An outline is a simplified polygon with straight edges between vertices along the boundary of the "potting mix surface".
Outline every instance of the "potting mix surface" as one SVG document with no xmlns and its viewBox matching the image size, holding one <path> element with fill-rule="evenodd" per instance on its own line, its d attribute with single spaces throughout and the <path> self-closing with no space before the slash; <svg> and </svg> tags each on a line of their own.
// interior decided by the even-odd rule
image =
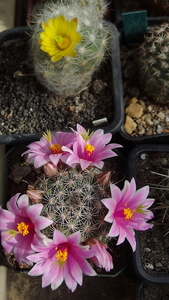
<svg viewBox="0 0 169 300">
<path fill-rule="evenodd" d="M 113 109 L 112 74 L 111 65 L 108 61 L 103 64 L 98 72 L 94 74 L 90 85 L 76 95 L 68 97 L 60 96 L 51 93 L 38 82 L 35 76 L 33 68 L 33 63 L 30 54 L 30 37 L 28 34 L 28 38 L 23 41 L 19 40 L 20 39 L 6 42 L 0 47 L 0 55 L 1 59 L 0 72 L 0 135 L 9 135 L 27 133 L 43 132 L 47 130 L 65 130 L 71 127 L 75 128 L 77 123 L 89 128 L 93 126 L 92 121 L 103 118 L 107 118 L 107 123 L 112 122 L 113 116 Z"/>
</svg>

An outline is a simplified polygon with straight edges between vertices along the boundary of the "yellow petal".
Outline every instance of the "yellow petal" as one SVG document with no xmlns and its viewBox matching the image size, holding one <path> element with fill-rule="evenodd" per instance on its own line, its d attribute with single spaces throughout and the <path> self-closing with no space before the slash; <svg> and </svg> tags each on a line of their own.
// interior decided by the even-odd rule
<svg viewBox="0 0 169 300">
<path fill-rule="evenodd" d="M 59 54 L 52 56 L 51 59 L 52 62 L 56 62 L 62 58 L 62 54 L 59 53 Z"/>
<path fill-rule="evenodd" d="M 74 57 L 76 56 L 76 52 L 74 48 L 75 47 L 77 43 L 79 43 L 82 38 L 82 36 L 76 31 L 78 19 L 74 18 L 68 22 L 63 15 L 60 16 L 53 19 L 49 19 L 48 22 L 42 24 L 44 31 L 40 34 L 40 38 L 39 42 L 41 45 L 40 49 L 47 53 L 51 56 L 51 61 L 55 62 L 59 60 L 64 56 L 70 56 Z M 56 37 L 59 36 L 64 40 L 61 42 L 57 41 Z"/>
</svg>

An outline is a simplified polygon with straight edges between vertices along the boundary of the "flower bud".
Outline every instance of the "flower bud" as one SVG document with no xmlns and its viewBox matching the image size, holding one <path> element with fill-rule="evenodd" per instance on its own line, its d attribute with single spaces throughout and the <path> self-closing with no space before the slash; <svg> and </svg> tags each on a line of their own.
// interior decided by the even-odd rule
<svg viewBox="0 0 169 300">
<path fill-rule="evenodd" d="M 58 171 L 57 165 L 56 167 L 53 163 L 49 162 L 47 163 L 43 166 L 45 174 L 50 177 L 52 177 L 56 175 Z"/>
<path fill-rule="evenodd" d="M 40 190 L 27 190 L 27 191 L 26 193 L 31 200 L 32 202 L 36 204 L 36 203 L 40 203 L 42 199 L 43 195 L 44 192 Z"/>
<path fill-rule="evenodd" d="M 97 182 L 101 184 L 104 188 L 106 186 L 110 183 L 111 175 L 111 171 L 107 171 L 105 172 L 104 172 L 98 175 L 97 178 Z"/>
</svg>

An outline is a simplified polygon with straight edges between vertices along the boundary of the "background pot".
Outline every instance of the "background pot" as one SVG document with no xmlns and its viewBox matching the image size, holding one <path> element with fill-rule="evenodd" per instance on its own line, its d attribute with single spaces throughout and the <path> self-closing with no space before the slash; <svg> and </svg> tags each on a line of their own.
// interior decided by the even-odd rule
<svg viewBox="0 0 169 300">
<path fill-rule="evenodd" d="M 159 11 L 152 11 L 151 15 L 146 4 L 142 1 L 135 1 L 115 0 L 113 2 L 115 13 L 115 23 L 121 36 L 120 35 L 121 50 L 124 49 L 124 45 L 128 50 L 121 53 L 121 57 L 126 56 L 126 51 L 132 52 L 136 47 L 138 48 L 143 41 L 145 32 L 155 27 L 156 26 L 169 21 L 169 17 L 164 15 L 158 14 Z M 120 134 L 127 140 L 136 143 L 136 144 L 153 142 L 154 143 L 165 143 L 167 138 L 169 141 L 169 134 L 166 130 L 167 133 L 153 134 L 145 135 L 141 134 L 136 136 L 127 133 L 124 128 L 124 123 L 120 129 Z M 131 93 L 127 91 L 131 86 L 126 82 L 130 79 L 125 77 L 125 72 L 129 73 L 129 78 L 133 68 L 136 70 L 133 76 L 135 79 L 139 71 L 135 69 L 137 68 L 137 61 L 134 62 L 131 70 L 126 70 L 125 57 L 122 61 L 122 72 L 124 87 L 124 98 L 127 97 L 133 98 L 134 97 L 138 98 L 142 100 L 143 94 L 139 96 L 133 92 Z M 141 90 L 139 83 L 139 78 L 137 78 L 131 88 Z M 136 14 L 140 12 L 142 15 Z M 124 106 L 126 106 L 125 103 L 124 101 Z M 139 51 L 136 49 L 137 53 Z M 125 90 L 125 85 L 127 86 Z M 133 62 L 129 62 L 129 64 Z"/>
<path fill-rule="evenodd" d="M 159 275 L 149 273 L 143 266 L 143 263 L 141 255 L 140 233 L 141 232 L 137 231 L 135 232 L 136 240 L 136 246 L 137 244 L 136 250 L 133 254 L 132 263 L 133 261 L 133 269 L 138 279 L 139 279 L 143 282 L 146 282 L 150 284 L 169 284 L 169 274 L 165 274 Z M 144 159 L 144 155 L 151 153 L 160 153 L 164 152 L 169 153 L 169 146 L 165 144 L 157 145 L 159 144 L 151 144 L 153 145 L 144 144 L 136 147 L 132 150 L 128 156 L 127 161 L 127 176 L 129 180 L 133 177 L 135 177 L 136 181 L 137 185 L 138 184 L 137 180 L 136 171 L 137 160 L 142 154 Z M 149 184 L 149 182 L 146 183 Z M 140 185 L 142 184 L 141 182 Z"/>
</svg>

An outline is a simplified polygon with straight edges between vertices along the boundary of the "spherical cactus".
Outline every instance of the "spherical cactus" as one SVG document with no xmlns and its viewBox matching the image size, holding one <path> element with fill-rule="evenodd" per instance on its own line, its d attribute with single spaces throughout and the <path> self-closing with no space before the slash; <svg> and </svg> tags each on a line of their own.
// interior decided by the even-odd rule
<svg viewBox="0 0 169 300">
<path fill-rule="evenodd" d="M 33 202 L 41 202 L 43 205 L 43 209 L 42 214 L 48 218 L 53 220 L 54 222 L 51 226 L 46 229 L 44 233 L 49 237 L 52 236 L 54 228 L 58 229 L 67 235 L 80 230 L 83 240 L 93 237 L 97 237 L 103 240 L 110 229 L 109 223 L 105 222 L 104 219 L 107 213 L 107 209 L 100 200 L 110 196 L 110 190 L 109 183 L 112 172 L 108 171 L 103 173 L 99 168 L 92 167 L 83 171 L 77 168 L 75 169 L 66 167 L 59 170 L 55 176 L 43 178 L 36 183 L 33 190 L 28 190 L 27 193 Z"/>
<path fill-rule="evenodd" d="M 98 69 L 101 63 L 106 58 L 106 53 L 110 53 L 110 25 L 102 20 L 106 7 L 104 4 L 103 0 L 95 0 L 95 6 L 92 0 L 79 0 L 77 1 L 69 1 L 65 2 L 61 1 L 47 3 L 38 13 L 34 12 L 33 18 L 34 22 L 31 41 L 31 54 L 33 59 L 35 74 L 38 80 L 50 90 L 58 94 L 62 94 L 66 96 L 75 94 L 88 85 L 95 70 Z"/>
<path fill-rule="evenodd" d="M 166 23 L 156 27 L 149 32 L 140 48 L 139 60 L 140 76 L 140 82 L 143 88 L 150 97 L 150 98 L 156 102 L 165 103 L 169 103 L 169 24 Z"/>
</svg>

